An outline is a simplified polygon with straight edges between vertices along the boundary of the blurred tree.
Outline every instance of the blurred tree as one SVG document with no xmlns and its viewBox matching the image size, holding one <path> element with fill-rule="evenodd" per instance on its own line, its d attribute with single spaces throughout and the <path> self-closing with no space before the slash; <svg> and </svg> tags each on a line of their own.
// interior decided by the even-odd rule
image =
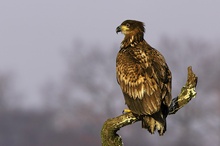
<svg viewBox="0 0 220 146">
<path fill-rule="evenodd" d="M 58 146 L 63 145 L 67 146 L 74 145 L 101 145 L 100 133 L 103 122 L 108 118 L 121 114 L 121 112 L 125 107 L 123 97 L 115 77 L 115 61 L 116 55 L 119 50 L 119 45 L 109 47 L 96 45 L 90 46 L 81 41 L 76 41 L 71 49 L 67 49 L 63 54 L 66 65 L 66 70 L 61 82 L 48 81 L 41 89 L 42 95 L 44 99 L 44 107 L 40 111 L 4 110 L 10 107 L 14 107 L 19 101 L 14 91 L 13 82 L 10 75 L 0 73 L 0 111 L 0 145 L 21 146 L 26 145 L 37 146 L 41 145 L 54 146 Z M 203 40 L 198 40 L 190 38 L 173 39 L 164 36 L 155 48 L 159 49 L 165 57 L 172 72 L 173 76 L 173 96 L 177 95 L 185 82 L 186 77 L 185 72 L 186 67 L 192 64 L 194 72 L 198 75 L 199 79 L 197 90 L 197 99 L 192 101 L 175 116 L 169 116 L 168 121 L 168 128 L 166 134 L 161 138 L 157 134 L 151 135 L 145 130 L 141 129 L 141 124 L 139 123 L 127 127 L 120 132 L 126 146 L 141 145 L 197 145 L 204 146 L 208 145 L 219 146 L 220 124 L 220 114 L 219 116 L 220 104 L 219 79 L 220 69 L 219 62 L 220 44 L 217 46 Z"/>
<path fill-rule="evenodd" d="M 19 93 L 15 86 L 15 75 L 11 72 L 2 72 L 4 71 L 0 72 L 0 111 L 11 110 L 19 108 L 21 108 L 23 102 L 22 99 L 23 99 L 21 95 L 22 95 L 20 91 Z"/>
<path fill-rule="evenodd" d="M 215 96 L 211 96 L 208 101 L 206 96 L 213 95 L 214 91 L 218 91 L 218 83 L 215 79 L 220 72 L 220 68 L 217 64 L 218 56 L 216 47 L 207 42 L 193 39 L 170 39 L 164 36 L 161 40 L 157 48 L 163 53 L 170 67 L 173 74 L 173 96 L 177 95 L 180 89 L 183 85 L 186 79 L 185 70 L 187 66 L 192 65 L 196 74 L 198 74 L 199 80 L 197 91 L 198 91 L 198 99 L 193 101 L 182 110 L 179 113 L 176 117 L 168 119 L 168 131 L 163 138 L 157 136 L 157 135 L 150 136 L 146 131 L 142 131 L 139 123 L 134 126 L 130 126 L 124 130 L 121 131 L 121 136 L 125 135 L 126 146 L 137 144 L 137 138 L 140 145 L 145 143 L 152 144 L 162 145 L 165 143 L 169 145 L 205 145 L 212 139 L 216 143 L 215 137 L 219 134 L 219 131 L 213 129 L 213 126 L 219 126 L 218 122 L 213 125 L 213 122 L 208 119 L 216 119 L 218 113 L 214 113 L 218 106 L 215 101 L 220 100 Z M 123 97 L 115 78 L 115 58 L 119 47 L 114 47 L 107 49 L 102 49 L 108 47 L 87 46 L 82 42 L 75 42 L 76 45 L 72 49 L 67 51 L 64 55 L 67 62 L 67 69 L 62 83 L 60 85 L 58 89 L 54 91 L 59 91 L 58 102 L 61 108 L 58 111 L 59 126 L 67 129 L 70 127 L 79 127 L 77 128 L 82 138 L 86 135 L 93 139 L 94 145 L 100 145 L 99 133 L 102 125 L 106 118 L 113 117 L 121 112 L 124 107 Z M 200 137 L 204 137 L 209 129 L 212 136 L 212 138 L 208 138 L 200 139 Z M 204 65 L 211 61 L 213 65 Z M 208 72 L 209 70 L 217 71 L 214 73 Z M 203 131 L 204 127 L 209 127 L 205 131 Z M 214 64 L 211 60 L 216 60 Z M 87 145 L 91 145 L 91 140 L 88 144 Z M 206 89 L 212 87 L 210 90 Z"/>
</svg>

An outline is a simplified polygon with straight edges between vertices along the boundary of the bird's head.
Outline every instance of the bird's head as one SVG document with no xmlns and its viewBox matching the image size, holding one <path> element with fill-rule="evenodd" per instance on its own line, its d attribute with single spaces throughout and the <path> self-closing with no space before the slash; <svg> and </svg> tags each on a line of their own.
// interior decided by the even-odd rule
<svg viewBox="0 0 220 146">
<path fill-rule="evenodd" d="M 116 33 L 120 32 L 124 34 L 125 35 L 135 35 L 139 33 L 144 34 L 145 30 L 144 25 L 144 23 L 139 21 L 133 20 L 125 20 L 125 21 L 121 23 L 121 25 L 116 28 Z"/>
</svg>

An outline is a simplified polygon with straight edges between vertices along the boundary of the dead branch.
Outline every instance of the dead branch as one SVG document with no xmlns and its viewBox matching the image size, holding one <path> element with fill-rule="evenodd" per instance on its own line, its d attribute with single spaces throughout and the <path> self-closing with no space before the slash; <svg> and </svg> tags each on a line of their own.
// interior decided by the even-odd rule
<svg viewBox="0 0 220 146">
<path fill-rule="evenodd" d="M 122 146 L 123 144 L 121 137 L 117 134 L 117 131 L 121 128 L 123 127 L 139 121 L 140 121 L 140 118 L 136 115 L 131 114 L 133 113 L 126 113 L 117 117 L 106 120 L 102 128 L 101 132 L 102 146 Z M 177 97 L 172 99 L 172 102 L 170 107 L 169 108 L 169 115 L 174 114 L 180 109 L 184 106 L 193 98 L 195 98 L 196 94 L 195 87 L 196 89 L 197 81 L 197 76 L 193 73 L 192 68 L 190 65 L 188 68 L 188 75 L 186 84 L 182 88 L 180 93 Z"/>
</svg>

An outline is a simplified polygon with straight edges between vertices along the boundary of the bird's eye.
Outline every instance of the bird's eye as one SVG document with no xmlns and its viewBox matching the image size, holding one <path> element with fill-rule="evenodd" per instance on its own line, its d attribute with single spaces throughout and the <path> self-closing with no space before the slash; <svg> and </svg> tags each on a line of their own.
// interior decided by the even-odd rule
<svg viewBox="0 0 220 146">
<path fill-rule="evenodd" d="M 125 25 L 128 27 L 130 27 L 130 24 L 128 23 Z"/>
</svg>

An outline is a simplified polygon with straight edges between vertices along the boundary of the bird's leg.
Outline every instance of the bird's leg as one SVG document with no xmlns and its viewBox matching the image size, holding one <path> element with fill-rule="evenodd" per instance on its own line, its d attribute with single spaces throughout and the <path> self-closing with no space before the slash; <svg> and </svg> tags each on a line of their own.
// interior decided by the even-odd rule
<svg viewBox="0 0 220 146">
<path fill-rule="evenodd" d="M 122 112 L 123 114 L 133 112 L 129 109 L 124 109 Z"/>
</svg>

